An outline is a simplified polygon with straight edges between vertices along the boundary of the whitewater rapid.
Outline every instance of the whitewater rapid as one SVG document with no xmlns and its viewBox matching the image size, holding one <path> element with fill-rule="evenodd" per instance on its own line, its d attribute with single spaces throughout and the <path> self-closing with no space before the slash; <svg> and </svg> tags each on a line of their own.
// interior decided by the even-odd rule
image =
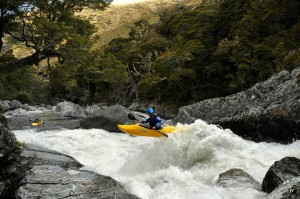
<svg viewBox="0 0 300 199">
<path fill-rule="evenodd" d="M 47 131 L 38 132 L 32 129 L 13 131 L 20 142 L 33 144 L 58 151 L 71 156 L 84 165 L 83 169 L 93 171 L 103 175 L 109 176 L 122 183 L 129 192 L 143 199 L 259 199 L 264 198 L 266 194 L 251 188 L 244 187 L 226 188 L 219 187 L 214 184 L 221 173 L 233 168 L 239 168 L 250 174 L 257 182 L 261 183 L 269 167 L 276 161 L 288 156 L 293 156 L 300 159 L 300 140 L 288 145 L 272 143 L 257 143 L 245 140 L 232 133 L 230 130 L 207 124 L 201 120 L 197 120 L 194 124 L 186 125 L 177 124 L 179 130 L 167 138 L 132 137 L 125 134 L 110 133 L 100 129 L 82 130 L 84 129 Z"/>
</svg>

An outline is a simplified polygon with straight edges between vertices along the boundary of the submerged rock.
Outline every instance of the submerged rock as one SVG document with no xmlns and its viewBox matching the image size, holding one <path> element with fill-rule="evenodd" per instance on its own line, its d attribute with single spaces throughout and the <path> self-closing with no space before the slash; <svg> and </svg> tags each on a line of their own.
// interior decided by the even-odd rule
<svg viewBox="0 0 300 199">
<path fill-rule="evenodd" d="M 215 184 L 219 186 L 221 186 L 225 188 L 238 188 L 236 187 L 245 188 L 250 188 L 255 189 L 259 191 L 261 191 L 261 185 L 253 179 L 253 177 L 244 171 L 240 169 L 231 169 L 221 174 L 220 174 L 218 179 Z"/>
</svg>

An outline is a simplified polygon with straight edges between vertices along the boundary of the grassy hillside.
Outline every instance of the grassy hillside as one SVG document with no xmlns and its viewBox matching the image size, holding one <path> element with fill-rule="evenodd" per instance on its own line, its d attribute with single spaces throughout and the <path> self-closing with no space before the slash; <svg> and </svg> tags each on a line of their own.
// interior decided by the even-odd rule
<svg viewBox="0 0 300 199">
<path fill-rule="evenodd" d="M 110 41 L 115 38 L 122 37 L 128 37 L 128 34 L 134 23 L 142 19 L 146 19 L 151 23 L 156 23 L 159 19 L 159 15 L 161 11 L 171 6 L 183 4 L 192 6 L 196 4 L 200 4 L 202 0 L 149 0 L 149 1 L 138 3 L 123 5 L 110 5 L 106 10 L 102 11 L 95 11 L 90 9 L 86 9 L 77 14 L 78 15 L 91 21 L 96 26 L 98 30 L 96 34 L 100 36 L 100 38 L 96 44 L 96 47 L 102 46 Z"/>
</svg>

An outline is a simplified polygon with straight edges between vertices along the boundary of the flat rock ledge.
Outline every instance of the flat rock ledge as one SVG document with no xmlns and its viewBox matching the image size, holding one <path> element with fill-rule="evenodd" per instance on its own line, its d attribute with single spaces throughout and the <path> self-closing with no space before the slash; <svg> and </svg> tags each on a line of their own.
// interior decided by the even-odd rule
<svg viewBox="0 0 300 199">
<path fill-rule="evenodd" d="M 14 193 L 16 198 L 93 198 L 118 199 L 137 199 L 138 197 L 128 193 L 121 184 L 110 177 L 105 176 L 89 171 L 79 169 L 83 166 L 80 163 L 70 156 L 51 150 L 32 145 L 30 145 L 23 147 L 17 162 L 27 162 L 23 164 L 27 169 L 20 172 L 15 171 L 15 174 L 22 176 L 17 179 L 21 179 L 17 188 Z M 9 184 L 5 181 L 3 188 L 4 191 Z"/>
<path fill-rule="evenodd" d="M 71 169 L 66 169 L 59 166 L 53 165 L 38 165 L 40 166 L 35 166 L 30 170 L 28 175 L 27 175 L 20 184 L 24 184 L 18 189 L 17 194 L 20 198 L 107 198 L 116 199 L 114 198 L 122 199 L 137 198 L 127 193 L 121 185 L 116 181 L 109 177 L 104 176 L 88 171 L 83 171 Z"/>
</svg>

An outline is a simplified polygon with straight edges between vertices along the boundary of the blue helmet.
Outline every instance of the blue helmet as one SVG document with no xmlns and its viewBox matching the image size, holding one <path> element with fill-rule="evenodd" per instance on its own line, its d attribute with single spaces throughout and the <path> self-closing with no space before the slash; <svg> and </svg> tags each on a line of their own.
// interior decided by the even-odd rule
<svg viewBox="0 0 300 199">
<path fill-rule="evenodd" d="M 154 112 L 153 108 L 148 108 L 147 110 L 146 108 L 146 113 L 149 114 L 155 113 Z"/>
</svg>

